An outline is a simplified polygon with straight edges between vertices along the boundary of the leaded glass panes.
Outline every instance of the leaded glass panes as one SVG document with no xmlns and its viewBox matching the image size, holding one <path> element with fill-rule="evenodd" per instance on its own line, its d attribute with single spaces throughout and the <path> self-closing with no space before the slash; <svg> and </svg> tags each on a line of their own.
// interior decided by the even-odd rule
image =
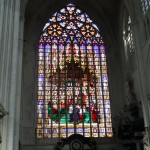
<svg viewBox="0 0 150 150">
<path fill-rule="evenodd" d="M 127 57 L 130 56 L 132 56 L 134 52 L 134 47 L 133 38 L 132 25 L 131 18 L 129 15 L 126 19 L 125 17 L 124 27 L 123 36 L 124 44 L 126 51 Z"/>
<path fill-rule="evenodd" d="M 38 53 L 38 90 L 37 113 L 37 138 L 47 138 L 68 137 L 73 134 L 77 133 L 85 136 L 86 137 L 112 137 L 112 129 L 110 105 L 110 100 L 108 82 L 107 68 L 105 47 L 97 26 L 92 21 L 87 14 L 78 9 L 72 4 L 68 4 L 66 7 L 55 13 L 45 26 L 39 42 Z"/>
<path fill-rule="evenodd" d="M 150 0 L 141 0 L 142 6 L 142 7 L 144 14 L 145 14 L 150 7 Z"/>
</svg>

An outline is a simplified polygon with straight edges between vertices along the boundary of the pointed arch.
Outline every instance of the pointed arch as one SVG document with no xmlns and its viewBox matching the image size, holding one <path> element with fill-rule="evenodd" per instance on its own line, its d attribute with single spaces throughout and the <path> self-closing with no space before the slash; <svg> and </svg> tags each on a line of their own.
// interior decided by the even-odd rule
<svg viewBox="0 0 150 150">
<path fill-rule="evenodd" d="M 38 56 L 38 89 L 37 112 L 37 138 L 47 138 L 68 137 L 73 134 L 77 133 L 85 136 L 86 137 L 112 137 L 112 129 L 110 105 L 110 100 L 108 82 L 107 68 L 105 47 L 98 28 L 89 17 L 86 13 L 83 12 L 74 5 L 69 3 L 68 5 L 53 15 L 45 25 L 39 41 Z"/>
</svg>

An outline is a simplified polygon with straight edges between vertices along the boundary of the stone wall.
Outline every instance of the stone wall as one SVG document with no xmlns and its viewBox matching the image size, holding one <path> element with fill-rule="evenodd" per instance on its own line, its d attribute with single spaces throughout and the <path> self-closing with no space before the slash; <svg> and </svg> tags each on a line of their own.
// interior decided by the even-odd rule
<svg viewBox="0 0 150 150">
<path fill-rule="evenodd" d="M 22 48 L 19 46 L 22 45 L 22 38 L 20 22 L 20 1 L 18 0 L 1 0 L 0 3 L 0 71 L 0 101 L 1 103 L 9 114 L 4 118 L 2 120 L 0 124 L 0 127 L 2 139 L 2 144 L 0 145 L 0 149 L 3 150 L 18 150 L 19 142 L 19 130 L 20 112 L 21 90 L 21 83 L 22 61 Z"/>
</svg>

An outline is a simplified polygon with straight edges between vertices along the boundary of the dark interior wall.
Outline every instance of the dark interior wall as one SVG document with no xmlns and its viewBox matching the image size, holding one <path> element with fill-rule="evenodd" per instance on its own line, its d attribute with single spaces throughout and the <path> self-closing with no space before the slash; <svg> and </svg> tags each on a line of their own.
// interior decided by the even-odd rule
<svg viewBox="0 0 150 150">
<path fill-rule="evenodd" d="M 105 43 L 107 52 L 107 57 L 109 80 L 110 91 L 111 99 L 112 113 L 113 119 L 117 115 L 122 106 L 124 102 L 122 83 L 122 69 L 121 71 L 122 66 L 121 62 L 119 42 L 118 34 L 119 30 L 119 10 L 120 4 L 119 0 L 112 0 L 108 2 L 103 0 L 95 1 L 81 0 L 83 1 L 77 0 L 72 0 L 70 1 L 66 0 L 62 1 L 58 0 L 41 0 L 37 1 L 31 0 L 33 1 L 28 1 L 26 8 L 25 17 L 24 33 L 24 37 L 23 62 L 22 95 L 21 118 L 21 142 L 23 146 L 39 145 L 49 143 L 54 144 L 57 142 L 54 140 L 37 140 L 35 137 L 36 122 L 36 118 L 37 82 L 37 53 L 38 41 L 42 30 L 44 26 L 47 21 L 56 11 L 60 9 L 68 3 L 70 2 L 74 3 L 77 7 L 86 12 L 99 28 Z M 104 144 L 108 143 L 109 139 L 103 140 Z M 111 144 L 113 140 L 111 140 L 110 143 Z"/>
</svg>

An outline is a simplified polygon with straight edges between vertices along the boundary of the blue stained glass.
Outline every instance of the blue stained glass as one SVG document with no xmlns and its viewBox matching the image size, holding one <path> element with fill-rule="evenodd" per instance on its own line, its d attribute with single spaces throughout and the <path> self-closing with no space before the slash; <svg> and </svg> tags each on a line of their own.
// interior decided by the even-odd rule
<svg viewBox="0 0 150 150">
<path fill-rule="evenodd" d="M 97 49 L 95 49 L 94 52 L 95 54 L 99 54 L 99 50 Z"/>
<path fill-rule="evenodd" d="M 99 46 L 97 45 L 95 45 L 93 46 L 94 50 L 99 50 Z"/>
<path fill-rule="evenodd" d="M 48 131 L 47 129 L 47 133 L 49 133 L 50 135 L 51 131 L 50 128 Z"/>
<path fill-rule="evenodd" d="M 42 44 L 40 44 L 39 47 L 39 49 L 44 49 L 44 45 Z"/>
<path fill-rule="evenodd" d="M 46 49 L 50 49 L 50 45 L 48 43 L 45 47 Z"/>
<path fill-rule="evenodd" d="M 100 50 L 105 50 L 105 49 L 104 45 L 101 45 L 100 48 Z"/>
<path fill-rule="evenodd" d="M 102 77 L 104 80 L 108 80 L 108 76 L 105 74 L 103 74 Z"/>
<path fill-rule="evenodd" d="M 43 105 L 44 104 L 43 101 L 38 101 L 38 105 Z"/>
<path fill-rule="evenodd" d="M 44 78 L 44 74 L 38 74 L 38 78 Z"/>
</svg>

